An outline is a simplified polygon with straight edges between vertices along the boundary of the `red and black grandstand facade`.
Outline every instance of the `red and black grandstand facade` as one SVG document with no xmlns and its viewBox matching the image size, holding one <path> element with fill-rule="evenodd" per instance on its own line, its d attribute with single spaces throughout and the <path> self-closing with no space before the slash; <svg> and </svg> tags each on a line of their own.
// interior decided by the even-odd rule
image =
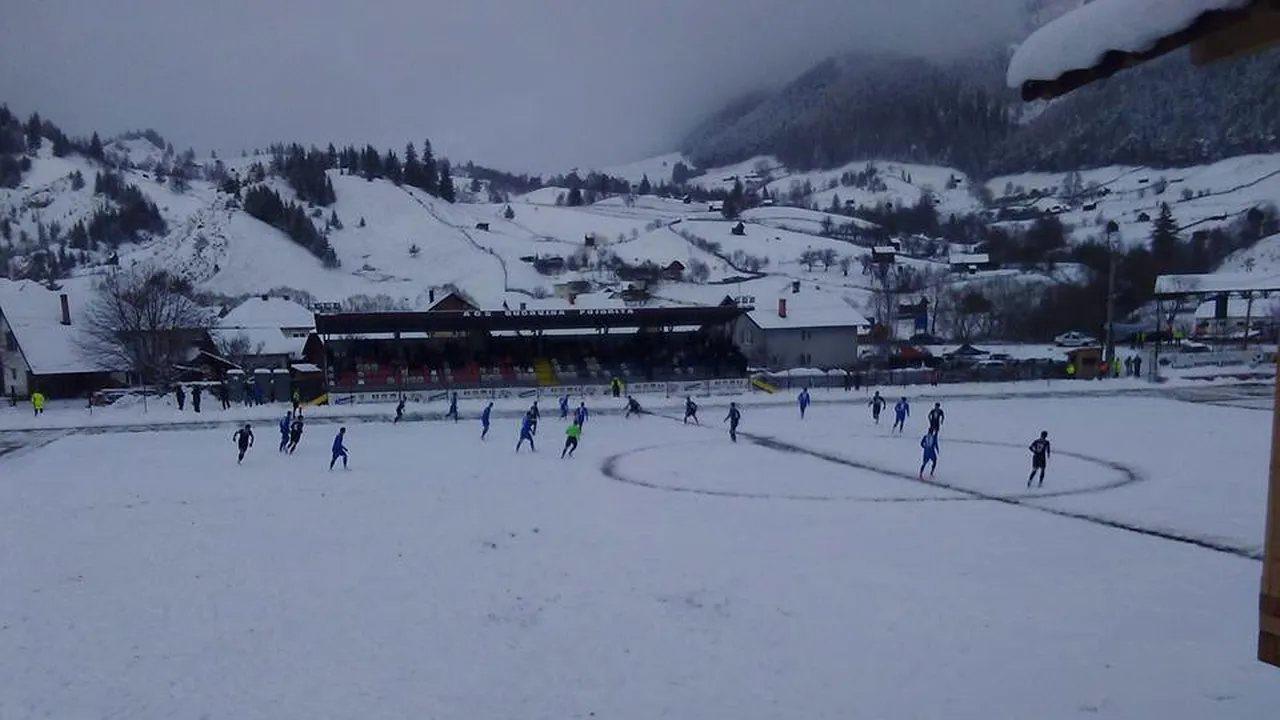
<svg viewBox="0 0 1280 720">
<path fill-rule="evenodd" d="M 732 305 L 717 307 L 693 307 L 515 310 L 438 309 L 422 312 L 316 313 L 315 332 L 323 346 L 324 372 L 330 392 L 373 392 L 605 384 L 616 376 L 629 384 L 746 377 L 746 360 L 732 343 L 732 324 L 746 309 Z"/>
</svg>

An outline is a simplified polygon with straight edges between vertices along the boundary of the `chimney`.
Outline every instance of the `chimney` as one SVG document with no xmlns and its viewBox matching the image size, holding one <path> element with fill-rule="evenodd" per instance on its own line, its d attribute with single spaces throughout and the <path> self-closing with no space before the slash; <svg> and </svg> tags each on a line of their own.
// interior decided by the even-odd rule
<svg viewBox="0 0 1280 720">
<path fill-rule="evenodd" d="M 787 318 L 787 311 L 786 298 L 778 298 L 778 314 L 780 318 Z"/>
<path fill-rule="evenodd" d="M 792 281 L 792 293 L 797 295 L 800 291 L 800 286 L 801 284 L 799 280 Z"/>
<path fill-rule="evenodd" d="M 66 325 L 70 325 L 71 321 L 68 296 L 65 292 L 59 295 L 61 310 L 61 324 Z"/>
<path fill-rule="evenodd" d="M 429 292 L 429 301 L 430 303 L 434 303 L 435 299 L 435 290 L 433 289 L 429 289 L 428 294 Z"/>
<path fill-rule="evenodd" d="M 568 304 L 571 306 L 575 305 L 576 301 L 576 294 L 570 292 L 568 295 Z"/>
<path fill-rule="evenodd" d="M 527 309 L 527 303 L 525 302 L 521 302 L 520 305 L 520 310 L 523 311 Z"/>
</svg>

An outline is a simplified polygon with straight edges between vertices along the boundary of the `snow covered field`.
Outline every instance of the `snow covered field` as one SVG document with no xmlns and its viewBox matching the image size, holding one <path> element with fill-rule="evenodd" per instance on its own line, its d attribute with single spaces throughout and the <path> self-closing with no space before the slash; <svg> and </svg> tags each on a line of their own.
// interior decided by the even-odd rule
<svg viewBox="0 0 1280 720">
<path fill-rule="evenodd" d="M 243 467 L 235 466 L 230 426 L 161 432 L 8 432 L 0 443 L 0 717 L 845 718 L 849 717 L 1046 718 L 1268 718 L 1280 700 L 1280 677 L 1253 659 L 1269 418 L 1258 391 L 1206 386 L 1183 397 L 1102 393 L 1073 397 L 948 399 L 937 483 L 919 483 L 917 440 L 931 399 L 917 396 L 905 438 L 873 425 L 862 401 L 823 391 L 802 423 L 790 403 L 746 408 L 740 443 L 730 443 L 720 422 L 725 410 L 706 404 L 702 429 L 657 416 L 633 420 L 599 412 L 589 421 L 576 459 L 558 459 L 563 427 L 545 407 L 538 453 L 513 454 L 517 420 L 504 414 L 482 445 L 476 423 L 347 421 L 351 471 L 325 471 L 334 425 L 314 417 L 296 456 L 279 456 L 268 420 Z M 1056 449 L 1044 490 L 1026 491 L 1027 444 L 1042 427 Z"/>
</svg>

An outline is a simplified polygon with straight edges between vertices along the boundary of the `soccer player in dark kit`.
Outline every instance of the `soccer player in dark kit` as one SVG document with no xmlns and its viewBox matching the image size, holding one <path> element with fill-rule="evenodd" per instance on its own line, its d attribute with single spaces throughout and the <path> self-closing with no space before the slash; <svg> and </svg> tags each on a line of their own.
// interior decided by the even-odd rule
<svg viewBox="0 0 1280 720">
<path fill-rule="evenodd" d="M 1047 431 L 1042 431 L 1039 438 L 1033 441 L 1029 446 L 1029 450 L 1032 454 L 1032 469 L 1027 482 L 1027 488 L 1032 487 L 1032 482 L 1038 471 L 1039 479 L 1037 486 L 1042 488 L 1048 459 L 1051 454 L 1051 445 L 1047 437 Z"/>
<path fill-rule="evenodd" d="M 253 445 L 254 437 L 250 425 L 246 423 L 243 427 L 235 432 L 233 436 L 233 441 L 237 444 L 239 453 L 237 465 L 242 463 L 248 450 Z"/>
</svg>

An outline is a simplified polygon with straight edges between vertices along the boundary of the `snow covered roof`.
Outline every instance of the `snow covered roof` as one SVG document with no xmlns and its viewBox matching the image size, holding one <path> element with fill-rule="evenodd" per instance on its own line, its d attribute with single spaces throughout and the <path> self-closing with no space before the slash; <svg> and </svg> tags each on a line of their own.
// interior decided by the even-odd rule
<svg viewBox="0 0 1280 720">
<path fill-rule="evenodd" d="M 1266 0 L 1095 0 L 1038 28 L 1016 51 L 1008 68 L 1007 81 L 1010 88 L 1021 88 L 1023 100 L 1055 97 L 1177 49 L 1211 34 L 1243 23 L 1251 17 L 1250 6 L 1262 6 Z"/>
<path fill-rule="evenodd" d="M 295 301 L 275 297 L 267 298 L 255 297 L 244 301 L 217 322 L 219 327 L 232 328 L 269 328 L 282 329 L 286 328 L 309 329 L 314 327 L 314 312 Z"/>
<path fill-rule="evenodd" d="M 86 351 L 85 310 L 92 297 L 69 286 L 60 291 L 52 291 L 36 282 L 28 280 L 18 281 L 0 279 L 0 309 L 32 373 L 36 376 L 121 371 L 126 369 L 110 358 L 93 357 Z M 62 324 L 60 293 L 68 296 L 71 325 Z"/>
<path fill-rule="evenodd" d="M 250 353 L 256 355 L 286 355 L 294 357 L 300 356 L 308 335 L 315 325 L 313 312 L 300 304 L 283 298 L 265 298 L 258 297 L 246 300 L 216 322 L 216 326 L 211 333 L 217 341 L 227 343 L 241 336 L 248 342 Z"/>
<path fill-rule="evenodd" d="M 803 283 L 800 292 L 793 294 L 791 283 L 787 283 L 775 298 L 761 297 L 759 303 L 746 315 L 759 327 L 764 330 L 845 327 L 861 327 L 869 324 L 864 315 L 856 309 L 851 301 L 839 294 L 816 289 L 812 284 Z M 780 317 L 780 301 L 785 301 L 786 317 Z"/>
<path fill-rule="evenodd" d="M 217 341 L 224 344 L 232 341 L 241 336 L 247 341 L 249 355 L 286 355 L 299 358 L 304 348 L 309 331 L 289 331 L 281 328 L 263 327 L 216 327 L 211 332 L 212 337 Z"/>
<path fill-rule="evenodd" d="M 1155 296 L 1166 296 L 1225 293 L 1256 292 L 1280 292 L 1280 273 L 1230 273 L 1171 275 L 1161 275 L 1156 279 Z"/>
<path fill-rule="evenodd" d="M 984 253 L 951 253 L 948 259 L 950 265 L 984 265 L 990 262 L 989 254 Z"/>
<path fill-rule="evenodd" d="M 1277 301 L 1273 299 L 1255 298 L 1251 306 L 1247 299 L 1233 296 L 1228 298 L 1226 317 L 1230 319 L 1242 319 L 1248 317 L 1259 319 L 1271 316 L 1276 305 Z M 1215 300 L 1209 300 L 1199 304 L 1194 315 L 1197 320 L 1211 320 L 1216 318 L 1216 312 L 1217 304 Z"/>
</svg>

